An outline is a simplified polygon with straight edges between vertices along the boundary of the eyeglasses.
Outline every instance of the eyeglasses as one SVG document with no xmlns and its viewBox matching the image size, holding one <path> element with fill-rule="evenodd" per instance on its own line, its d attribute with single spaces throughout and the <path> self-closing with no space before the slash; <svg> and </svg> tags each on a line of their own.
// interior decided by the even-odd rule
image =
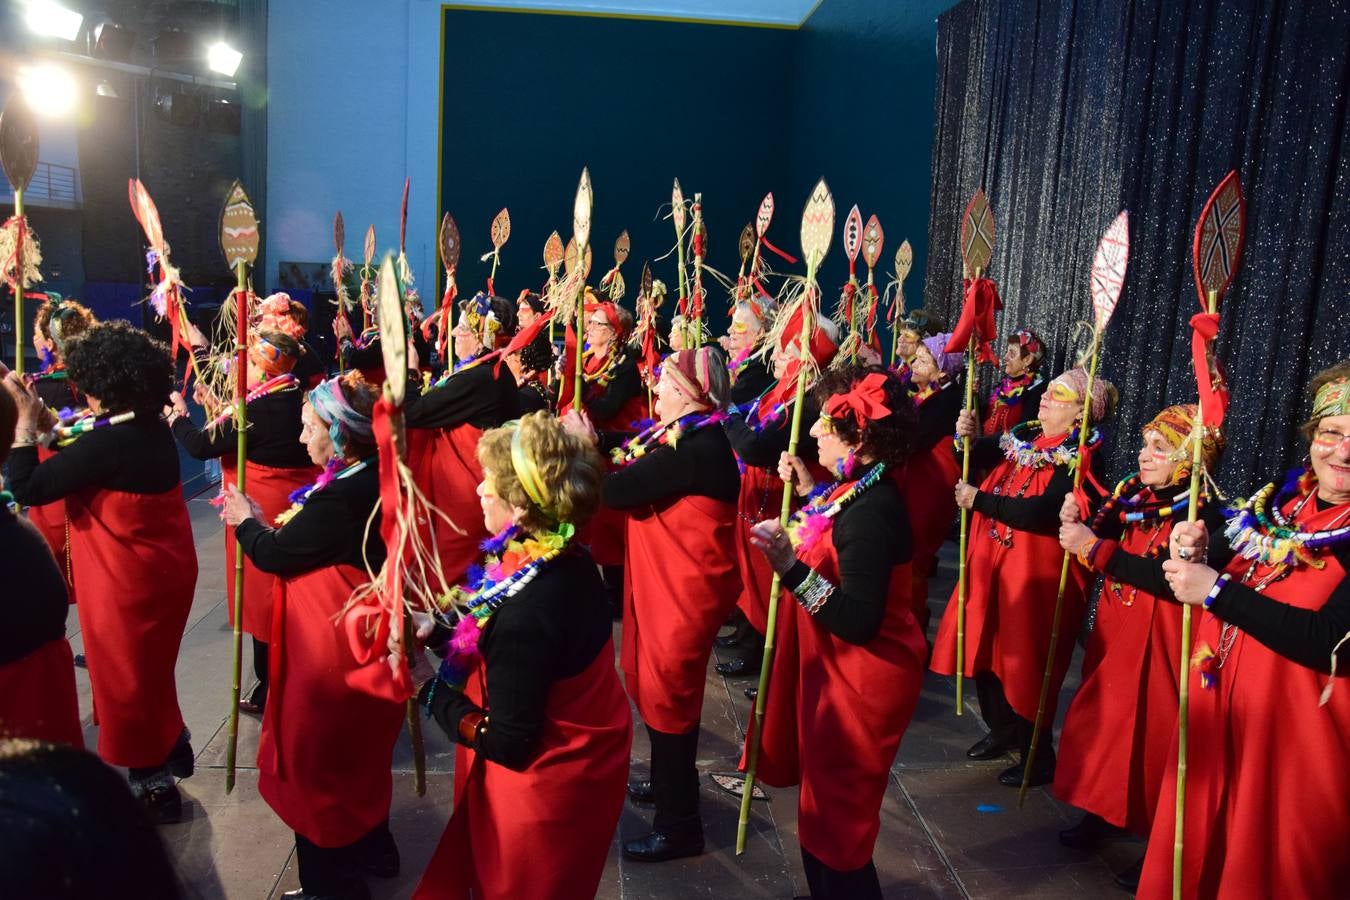
<svg viewBox="0 0 1350 900">
<path fill-rule="evenodd" d="M 1330 454 L 1340 449 L 1350 438 L 1350 434 L 1344 434 L 1338 431 L 1330 429 L 1320 429 L 1315 432 L 1313 444 L 1323 453 Z"/>
<path fill-rule="evenodd" d="M 587 321 L 586 326 L 588 328 L 597 327 L 612 328 L 608 321 L 601 319 L 592 319 Z"/>
</svg>

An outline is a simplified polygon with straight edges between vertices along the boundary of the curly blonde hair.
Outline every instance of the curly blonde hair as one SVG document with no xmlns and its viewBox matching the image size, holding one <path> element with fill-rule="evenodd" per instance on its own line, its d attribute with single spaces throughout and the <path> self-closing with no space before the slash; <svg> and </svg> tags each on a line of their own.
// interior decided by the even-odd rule
<svg viewBox="0 0 1350 900">
<path fill-rule="evenodd" d="M 599 504 L 603 462 L 598 452 L 590 442 L 565 430 L 559 420 L 547 412 L 540 411 L 527 415 L 518 421 L 488 431 L 481 437 L 477 449 L 478 462 L 491 474 L 492 486 L 498 496 L 508 504 L 527 511 L 519 524 L 527 531 L 536 532 L 551 529 L 561 522 L 580 527 L 589 521 Z M 512 459 L 512 440 L 518 428 L 523 449 L 536 470 L 551 508 L 545 511 L 531 499 L 516 472 Z"/>
</svg>

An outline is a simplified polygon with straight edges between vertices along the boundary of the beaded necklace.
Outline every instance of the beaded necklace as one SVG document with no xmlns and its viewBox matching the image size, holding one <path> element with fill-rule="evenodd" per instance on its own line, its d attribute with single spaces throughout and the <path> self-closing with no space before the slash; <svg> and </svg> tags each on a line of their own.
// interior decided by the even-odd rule
<svg viewBox="0 0 1350 900">
<path fill-rule="evenodd" d="M 1039 469 L 1048 465 L 1059 466 L 1075 464 L 1078 457 L 1078 444 L 1079 430 L 1076 426 L 1062 442 L 1053 447 L 1039 448 L 1034 445 L 1034 439 L 1028 440 L 1018 436 L 1018 432 L 1040 427 L 1040 420 L 1031 420 L 1014 426 L 1000 437 L 1000 447 L 1006 458 L 1017 466 Z M 1102 444 L 1101 433 L 1093 427 L 1084 449 L 1089 452 L 1094 451 Z"/>
<path fill-rule="evenodd" d="M 54 433 L 57 445 L 61 447 L 68 446 L 81 436 L 97 429 L 119 424 L 130 421 L 136 417 L 135 411 L 130 411 L 108 416 L 96 417 L 92 414 L 87 414 L 70 424 L 60 424 L 54 429 Z"/>
<path fill-rule="evenodd" d="M 1008 406 L 1020 404 L 1023 394 L 1040 386 L 1043 382 L 1043 377 L 1038 373 L 1012 377 L 1005 376 L 995 388 L 991 398 L 993 403 Z"/>
<path fill-rule="evenodd" d="M 1168 518 L 1176 518 L 1189 508 L 1189 491 L 1183 491 L 1178 498 L 1170 503 L 1165 500 L 1144 501 L 1145 489 L 1137 472 L 1118 483 L 1110 498 L 1104 503 L 1092 522 L 1092 527 L 1095 532 L 1104 524 L 1114 519 L 1126 525 L 1147 524 Z M 1202 509 L 1207 499 L 1206 491 L 1202 488 L 1197 514 Z"/>
<path fill-rule="evenodd" d="M 298 388 L 299 384 L 298 380 L 293 374 L 283 373 L 263 382 L 247 393 L 245 397 L 245 405 L 249 404 L 258 399 L 289 390 Z M 209 421 L 205 427 L 209 429 L 216 428 L 230 420 L 234 415 L 234 409 L 227 408 Z"/>
<path fill-rule="evenodd" d="M 1315 555 L 1315 551 L 1350 541 L 1350 525 L 1316 531 L 1300 531 L 1292 523 L 1316 494 L 1315 480 L 1310 470 L 1301 475 L 1288 481 L 1279 495 L 1275 497 L 1275 483 L 1269 483 L 1236 508 L 1229 519 L 1226 534 L 1234 553 L 1257 564 L 1274 568 L 1278 573 L 1268 581 L 1276 580 L 1293 567 L 1306 564 L 1319 569 L 1326 564 Z M 1302 494 L 1288 517 L 1281 510 L 1292 498 Z"/>
<path fill-rule="evenodd" d="M 456 375 L 474 368 L 486 361 L 491 355 L 485 352 L 467 361 L 457 362 L 443 373 L 432 385 L 433 388 L 441 387 Z"/>
<path fill-rule="evenodd" d="M 702 412 L 691 413 L 667 424 L 654 424 L 624 443 L 621 448 L 616 448 L 611 451 L 611 459 L 617 466 L 628 466 L 658 447 L 669 446 L 674 449 L 682 438 L 710 425 L 719 424 L 727 418 L 726 414 L 719 410 L 709 414 Z"/>
<path fill-rule="evenodd" d="M 370 458 L 342 467 L 336 456 L 325 466 L 324 470 L 315 482 L 309 485 L 295 490 L 288 497 L 292 505 L 286 510 L 276 516 L 274 522 L 277 527 L 283 526 L 296 516 L 314 493 L 335 481 L 349 477 L 364 469 L 370 462 Z"/>
<path fill-rule="evenodd" d="M 827 485 L 812 494 L 809 502 L 796 512 L 789 521 L 786 530 L 794 548 L 802 553 L 810 550 L 828 528 L 830 520 L 836 517 L 844 508 L 877 483 L 885 473 L 887 467 L 885 463 L 878 463 L 861 478 L 852 482 L 837 482 Z"/>
<path fill-rule="evenodd" d="M 626 355 L 621 351 L 610 350 L 601 365 L 595 372 L 589 373 L 585 371 L 585 361 L 583 361 L 583 379 L 586 383 L 595 384 L 602 388 L 607 387 L 617 374 L 615 369 L 626 359 Z M 586 359 L 594 361 L 595 355 L 588 347 L 585 351 Z"/>
</svg>

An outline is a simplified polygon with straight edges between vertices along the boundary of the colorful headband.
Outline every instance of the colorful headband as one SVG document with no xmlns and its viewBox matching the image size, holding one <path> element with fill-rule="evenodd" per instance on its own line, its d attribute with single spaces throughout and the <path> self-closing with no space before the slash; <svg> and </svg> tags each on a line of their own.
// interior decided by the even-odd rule
<svg viewBox="0 0 1350 900">
<path fill-rule="evenodd" d="M 342 381 L 348 376 L 336 376 L 322 382 L 307 394 L 307 400 L 320 418 L 329 424 L 329 435 L 338 456 L 344 455 L 349 439 L 353 437 L 366 442 L 373 441 L 373 427 L 371 418 L 360 413 L 351 406 L 342 391 Z"/>
<path fill-rule="evenodd" d="M 298 357 L 269 340 L 261 331 L 255 330 L 251 335 L 250 350 L 260 369 L 269 377 L 284 374 L 292 371 L 296 364 Z"/>
<path fill-rule="evenodd" d="M 522 302 L 528 305 L 531 310 L 538 315 L 542 313 L 546 310 L 546 305 L 543 297 L 539 294 L 530 290 L 529 287 L 521 290 L 517 298 L 517 307 Z"/>
<path fill-rule="evenodd" d="M 1172 482 L 1176 483 L 1189 478 L 1193 445 L 1191 441 L 1198 412 L 1196 404 L 1182 404 L 1168 407 L 1160 412 L 1140 430 L 1144 436 L 1150 431 L 1157 431 L 1174 450 L 1171 458 L 1179 463 Z M 1216 429 L 1203 429 L 1201 449 L 1202 465 L 1205 471 L 1212 471 L 1216 464 L 1225 444 L 1222 434 Z"/>
<path fill-rule="evenodd" d="M 623 326 L 623 322 L 617 306 L 612 301 L 601 301 L 599 302 L 587 302 L 584 307 L 587 314 L 599 312 L 614 331 L 618 341 L 623 342 L 628 336 Z"/>
<path fill-rule="evenodd" d="M 960 370 L 964 362 L 964 353 L 946 353 L 945 348 L 950 338 L 950 334 L 940 334 L 923 340 L 922 345 L 929 353 L 940 373 L 946 377 L 950 377 Z"/>
<path fill-rule="evenodd" d="M 1037 335 L 1032 331 L 1024 329 L 1013 332 L 1008 339 L 1008 343 L 1017 343 L 1024 352 L 1032 357 L 1034 363 L 1039 363 L 1044 355 L 1044 345 Z"/>
<path fill-rule="evenodd" d="M 553 517 L 551 509 L 552 504 L 542 478 L 535 463 L 526 452 L 523 446 L 521 423 L 517 420 L 509 424 L 514 426 L 511 441 L 511 459 L 514 472 L 530 500 L 546 515 Z"/>
<path fill-rule="evenodd" d="M 892 410 L 886 404 L 886 396 L 885 387 L 888 376 L 874 371 L 853 384 L 848 393 L 832 395 L 824 404 L 823 411 L 831 419 L 841 419 L 847 416 L 852 417 L 858 427 L 862 429 L 866 422 L 879 420 L 891 414 Z"/>
<path fill-rule="evenodd" d="M 496 336 L 502 327 L 502 323 L 498 320 L 492 308 L 491 297 L 484 292 L 480 292 L 461 303 L 461 322 L 469 328 L 486 348 L 491 349 L 495 346 Z"/>
<path fill-rule="evenodd" d="M 1350 378 L 1341 378 L 1326 383 L 1317 391 L 1313 405 L 1312 419 L 1316 421 L 1331 416 L 1350 415 Z"/>
<path fill-rule="evenodd" d="M 291 311 L 292 300 L 289 295 L 283 292 L 276 292 L 263 299 L 259 304 L 258 311 L 257 329 L 277 331 L 297 341 L 303 340 L 305 328 L 296 320 Z"/>
<path fill-rule="evenodd" d="M 710 409 L 718 405 L 709 393 L 711 382 L 711 369 L 714 364 L 711 347 L 702 347 L 694 351 L 676 351 L 667 361 L 665 369 L 687 395 L 703 409 Z"/>
</svg>

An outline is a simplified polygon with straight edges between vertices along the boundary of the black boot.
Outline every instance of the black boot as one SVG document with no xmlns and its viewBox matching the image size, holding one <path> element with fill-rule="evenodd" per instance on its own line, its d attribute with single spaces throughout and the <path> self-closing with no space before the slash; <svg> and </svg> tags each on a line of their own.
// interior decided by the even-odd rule
<svg viewBox="0 0 1350 900">
<path fill-rule="evenodd" d="M 1048 736 L 1046 736 L 1036 753 L 1027 783 L 1029 788 L 1053 783 L 1056 759 L 1054 751 Z M 1005 786 L 1020 787 L 1023 781 L 1026 762 L 1029 754 L 1024 750 L 1018 763 L 1000 773 L 999 782 Z"/>
<path fill-rule="evenodd" d="M 651 780 L 638 780 L 629 783 L 627 789 L 628 795 L 633 802 L 644 804 L 650 804 L 654 802 L 654 793 Z"/>
<path fill-rule="evenodd" d="M 357 866 L 366 874 L 385 879 L 396 877 L 400 873 L 401 863 L 399 850 L 386 821 L 375 827 L 353 846 L 353 854 Z"/>
<path fill-rule="evenodd" d="M 134 768 L 129 771 L 129 783 L 133 794 L 146 810 L 152 821 L 158 825 L 175 824 L 182 820 L 182 801 L 180 792 L 166 766 L 147 769 L 138 769 Z"/>
<path fill-rule="evenodd" d="M 282 895 L 293 900 L 370 900 L 370 891 L 357 861 L 359 841 L 347 846 L 335 848 L 319 847 L 297 832 L 296 837 L 296 857 L 301 889 Z"/>
<path fill-rule="evenodd" d="M 812 900 L 882 900 L 878 874 L 872 859 L 861 868 L 849 871 L 831 869 L 804 848 L 800 851 Z"/>
<path fill-rule="evenodd" d="M 967 757 L 973 760 L 989 760 L 1003 756 L 1016 747 L 1016 742 L 1006 735 L 992 731 L 966 751 Z"/>
<path fill-rule="evenodd" d="M 622 844 L 623 856 L 634 861 L 657 862 L 702 854 L 704 847 L 702 826 L 699 814 L 699 783 L 696 765 L 698 730 L 683 734 L 670 734 L 656 731 L 648 726 L 652 749 L 652 767 L 651 790 L 656 809 L 651 833 Z"/>
<path fill-rule="evenodd" d="M 268 655 L 268 643 L 258 640 L 255 636 L 252 640 L 253 648 L 253 666 L 257 683 L 247 699 L 238 704 L 241 713 L 260 716 L 264 713 L 269 684 Z"/>
<path fill-rule="evenodd" d="M 1061 844 L 1072 849 L 1092 852 L 1108 840 L 1124 834 L 1124 830 L 1107 822 L 1095 814 L 1086 813 L 1078 824 L 1059 832 L 1058 837 Z"/>
<path fill-rule="evenodd" d="M 190 732 L 185 725 L 170 753 L 165 765 L 174 776 L 181 778 L 186 778 L 192 776 L 195 770 L 195 754 L 190 742 L 191 738 Z"/>
</svg>

